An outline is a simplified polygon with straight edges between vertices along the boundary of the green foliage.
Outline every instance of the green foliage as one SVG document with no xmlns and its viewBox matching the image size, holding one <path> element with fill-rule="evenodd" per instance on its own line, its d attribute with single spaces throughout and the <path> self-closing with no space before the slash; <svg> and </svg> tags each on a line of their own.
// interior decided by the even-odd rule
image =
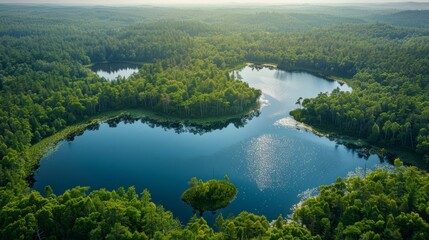
<svg viewBox="0 0 429 240">
<path fill-rule="evenodd" d="M 402 26 L 415 27 L 424 28 L 428 28 L 429 26 L 429 11 L 427 10 L 409 10 L 407 11 L 395 12 L 395 13 L 378 16 L 373 16 L 373 18 L 381 22 L 385 22 Z"/>
<path fill-rule="evenodd" d="M 231 219 L 227 219 L 223 222 L 222 227 L 224 234 L 225 239 L 252 239 L 256 238 L 261 237 L 266 233 L 269 227 L 269 224 L 265 216 L 258 216 L 254 214 L 243 211 L 236 217 Z"/>
<path fill-rule="evenodd" d="M 378 239 L 427 239 L 429 235 L 428 186 L 429 174 L 413 167 L 406 168 L 399 166 L 397 173 L 378 170 L 370 174 L 364 179 L 357 177 L 344 180 L 339 178 L 333 185 L 322 186 L 320 195 L 305 201 L 293 214 L 294 221 L 284 219 L 281 215 L 271 225 L 265 217 L 242 211 L 237 217 L 231 216 L 225 219 L 220 214 L 216 220 L 217 231 L 208 225 L 204 218 L 194 217 L 182 228 L 180 222 L 173 217 L 172 213 L 164 210 L 162 206 L 156 206 L 151 200 L 149 192 L 145 189 L 139 196 L 133 187 L 126 189 L 122 188 L 112 191 L 102 189 L 93 191 L 88 194 L 89 187 L 78 187 L 68 190 L 63 194 L 57 196 L 51 193 L 45 198 L 35 191 L 13 193 L 9 190 L 0 190 L 0 198 L 2 205 L 0 212 L 0 239 L 30 239 L 34 238 L 59 239 L 357 239 L 361 238 Z M 203 183 L 195 179 L 191 182 L 195 188 Z M 53 191 L 47 187 L 47 192 Z"/>
<path fill-rule="evenodd" d="M 429 216 L 427 210 L 427 204 L 429 200 L 428 191 L 428 174 L 413 167 L 395 173 L 379 170 L 372 173 L 364 179 L 357 177 L 339 181 L 332 185 L 321 187 L 321 194 L 315 198 L 305 201 L 300 208 L 295 211 L 294 219 L 308 228 L 312 234 L 328 239 L 358 239 L 364 237 L 372 239 L 425 239 L 429 237 Z"/>
<path fill-rule="evenodd" d="M 312 236 L 311 232 L 306 228 L 296 223 L 292 222 L 287 224 L 283 224 L 281 228 L 277 226 L 276 226 L 268 231 L 267 235 L 269 235 L 268 239 L 272 240 L 283 239 L 302 239 L 317 240 L 322 238 L 319 236 Z M 328 239 L 330 238 L 325 238 Z"/>
<path fill-rule="evenodd" d="M 194 22 L 180 24 L 171 21 L 167 22 L 128 24 L 117 30 L 114 24 L 107 28 L 96 20 L 83 23 L 73 18 L 69 21 L 63 21 L 68 15 L 55 14 L 56 10 L 35 8 L 37 13 L 20 16 L 20 11 L 30 10 L 25 7 L 19 10 L 9 6 L 7 12 L 0 10 L 1 16 L 8 16 L 2 20 L 0 27 L 0 80 L 0 153 L 1 165 L 0 186 L 5 186 L 13 181 L 15 186 L 21 185 L 20 181 L 30 174 L 36 162 L 23 153 L 28 147 L 68 127 L 108 112 L 127 108 L 138 108 L 152 111 L 169 116 L 196 118 L 227 116 L 246 113 L 257 107 L 257 100 L 261 91 L 251 88 L 246 84 L 231 77 L 227 68 L 235 67 L 243 61 L 230 57 L 226 61 L 207 39 L 200 41 L 188 33 L 196 30 L 211 27 Z M 89 71 L 85 65 L 102 61 L 123 61 L 147 61 L 139 73 L 126 80 L 120 79 L 110 82 L 97 76 Z M 54 16 L 39 19 L 35 16 L 46 10 Z M 219 61 L 217 66 L 213 57 Z M 99 31 L 92 31 L 98 27 Z"/>
<path fill-rule="evenodd" d="M 349 83 L 353 88 L 353 92 L 340 92 L 336 89 L 331 93 L 320 93 L 315 99 L 303 99 L 302 108 L 290 112 L 296 119 L 317 126 L 355 137 L 366 139 L 371 143 L 383 146 L 407 148 L 423 154 L 428 153 L 426 132 L 429 116 L 428 101 L 429 91 L 427 77 L 429 73 L 422 63 L 428 63 L 428 32 L 379 24 L 373 25 L 351 26 L 352 32 L 342 28 L 311 32 L 307 37 L 301 36 L 310 48 L 300 48 L 301 55 L 284 58 L 278 66 L 287 69 L 302 69 L 330 75 L 350 77 Z M 337 52 L 334 57 L 326 52 L 334 46 Z M 332 36 L 338 37 L 333 43 Z M 314 52 L 321 52 L 316 56 Z"/>
<path fill-rule="evenodd" d="M 177 117 L 199 118 L 240 114 L 256 107 L 261 92 L 236 79 L 231 71 L 247 62 L 271 62 L 286 70 L 303 70 L 323 75 L 347 77 L 354 91 L 347 93 L 336 90 L 329 94 L 323 93 L 313 99 L 298 99 L 298 108 L 290 113 L 298 120 L 367 140 L 374 144 L 407 148 L 429 158 L 429 39 L 427 11 L 411 11 L 382 14 L 377 10 L 341 7 L 290 7 L 233 9 L 109 8 L 0 5 L 0 239 L 330 239 L 429 239 L 428 175 L 413 168 L 404 168 L 399 160 L 395 162 L 397 173 L 377 171 L 365 178 L 338 179 L 332 186 L 323 186 L 318 197 L 307 200 L 294 214 L 294 221 L 287 221 L 280 216 L 271 227 L 265 217 L 243 212 L 236 217 L 218 216 L 216 233 L 203 218 L 193 217 L 183 229 L 170 212 L 152 203 L 147 189 L 139 196 L 133 188 L 110 191 L 102 189 L 88 193 L 88 188 L 76 187 L 57 197 L 49 186 L 45 189 L 46 197 L 28 189 L 26 178 L 34 170 L 35 160 L 40 152 L 27 151 L 29 147 L 70 126 L 81 129 L 82 123 L 99 115 L 126 108 L 138 108 Z M 194 179 L 184 198 L 200 213 L 226 207 L 236 194 L 236 188 L 227 181 L 202 182 Z M 109 82 L 90 72 L 86 66 L 99 62 L 125 61 L 146 62 L 138 73 L 128 78 Z M 390 24 L 377 24 L 374 20 Z"/>
<path fill-rule="evenodd" d="M 209 180 L 205 182 L 194 177 L 190 180 L 189 184 L 190 188 L 183 193 L 181 198 L 184 202 L 193 207 L 194 210 L 199 212 L 201 217 L 205 211 L 215 211 L 219 209 L 224 208 L 234 199 L 237 193 L 237 189 L 233 184 L 228 181 L 224 180 Z"/>
<path fill-rule="evenodd" d="M 374 123 L 373 127 L 372 127 L 370 135 L 368 137 L 368 141 L 372 143 L 376 143 L 379 137 L 380 133 L 380 129 L 378 125 L 376 124 L 378 123 Z"/>
<path fill-rule="evenodd" d="M 168 233 L 180 229 L 180 223 L 172 217 L 172 213 L 164 210 L 161 206 L 157 207 L 154 203 L 150 202 L 150 196 L 147 191 L 143 192 L 140 199 L 133 186 L 126 190 L 122 188 L 114 191 L 107 191 L 103 189 L 93 191 L 87 195 L 88 188 L 79 187 L 65 191 L 64 195 L 43 197 L 38 193 L 33 191 L 28 194 L 21 194 L 17 195 L 3 207 L 0 213 L 1 224 L 0 239 L 31 239 L 39 236 L 43 238 L 70 239 L 145 239 L 155 236 L 157 232 Z M 0 194 L 7 194 L 4 190 Z"/>
</svg>

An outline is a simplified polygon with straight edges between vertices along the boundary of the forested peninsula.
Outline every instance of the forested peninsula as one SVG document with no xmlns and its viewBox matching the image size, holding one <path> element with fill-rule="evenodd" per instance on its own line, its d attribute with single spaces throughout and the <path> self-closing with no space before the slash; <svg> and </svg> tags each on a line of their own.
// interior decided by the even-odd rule
<svg viewBox="0 0 429 240">
<path fill-rule="evenodd" d="M 393 172 L 378 170 L 363 178 L 338 179 L 333 185 L 320 187 L 320 194 L 300 204 L 289 219 L 282 215 L 276 220 L 246 212 L 233 216 L 218 216 L 215 226 L 209 226 L 204 219 L 196 216 L 185 223 L 174 218 L 174 214 L 151 201 L 149 189 L 140 194 L 133 187 L 111 190 L 76 187 L 56 196 L 48 185 L 43 194 L 31 189 L 28 179 L 36 168 L 41 156 L 34 153 L 34 146 L 47 138 L 80 124 L 89 124 L 103 116 L 129 109 L 147 111 L 167 118 L 198 119 L 244 115 L 258 109 L 260 92 L 230 73 L 248 63 L 269 63 L 288 71 L 303 70 L 347 82 L 354 90 L 350 92 L 321 93 L 316 98 L 297 101 L 297 109 L 290 113 L 295 119 L 322 129 L 365 140 L 379 147 L 398 148 L 416 154 L 420 165 L 429 165 L 429 11 L 407 10 L 407 5 L 396 11 L 348 7 L 289 6 L 252 8 L 227 8 L 95 7 L 0 5 L 0 239 L 303 239 L 429 239 L 429 174 L 415 167 L 404 167 L 399 159 L 395 161 L 396 168 Z M 140 63 L 142 67 L 130 77 L 109 81 L 90 71 L 88 66 L 95 63 L 128 61 Z"/>
</svg>

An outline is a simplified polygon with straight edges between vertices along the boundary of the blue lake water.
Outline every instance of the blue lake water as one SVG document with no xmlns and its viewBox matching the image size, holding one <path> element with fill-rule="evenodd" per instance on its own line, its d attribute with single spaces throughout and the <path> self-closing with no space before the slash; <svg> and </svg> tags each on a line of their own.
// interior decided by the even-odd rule
<svg viewBox="0 0 429 240">
<path fill-rule="evenodd" d="M 350 172 L 360 168 L 374 168 L 381 161 L 374 154 L 366 160 L 358 157 L 355 152 L 324 137 L 318 137 L 312 133 L 279 124 L 279 120 L 289 117 L 289 111 L 297 107 L 294 102 L 300 97 L 313 97 L 322 92 L 329 92 L 338 87 L 344 91 L 352 91 L 349 87 L 333 81 L 328 81 L 307 73 L 265 69 L 258 70 L 247 67 L 234 73 L 254 87 L 262 90 L 264 105 L 259 116 L 250 120 L 242 127 L 238 128 L 231 124 L 225 128 L 201 134 L 186 132 L 178 133 L 173 129 L 152 126 L 138 121 L 131 123 L 120 122 L 114 128 L 103 122 L 96 131 L 88 131 L 71 141 L 62 141 L 56 151 L 50 153 L 41 160 L 40 167 L 36 173 L 34 189 L 43 191 L 44 186 L 51 185 L 55 193 L 60 194 L 66 189 L 76 186 L 89 186 L 93 189 L 103 188 L 112 189 L 134 185 L 139 192 L 146 188 L 150 190 L 153 201 L 171 211 L 184 222 L 192 216 L 192 209 L 180 200 L 181 193 L 188 188 L 187 183 L 194 176 L 205 180 L 213 178 L 221 179 L 226 173 L 238 189 L 237 198 L 225 209 L 221 211 L 225 216 L 231 213 L 235 215 L 244 210 L 258 214 L 263 214 L 269 219 L 275 219 L 279 214 L 288 215 L 293 205 L 299 202 L 298 194 L 321 185 L 333 183 L 338 176 L 344 177 Z M 212 221 L 214 217 L 211 213 L 206 213 L 205 217 Z"/>
</svg>

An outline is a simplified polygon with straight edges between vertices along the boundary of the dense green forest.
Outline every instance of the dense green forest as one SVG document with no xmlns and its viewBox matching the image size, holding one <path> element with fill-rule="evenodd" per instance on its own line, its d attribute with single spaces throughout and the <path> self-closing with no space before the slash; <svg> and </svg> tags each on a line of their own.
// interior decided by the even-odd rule
<svg viewBox="0 0 429 240">
<path fill-rule="evenodd" d="M 352 92 L 321 93 L 317 98 L 301 100 L 292 114 L 298 120 L 326 129 L 366 140 L 372 144 L 393 148 L 401 148 L 419 154 L 421 163 L 429 162 L 429 34 L 428 11 L 397 11 L 374 8 L 291 6 L 250 8 L 165 8 L 151 7 L 125 8 L 0 5 L 0 239 L 7 239 L 210 239 L 291 238 L 310 239 L 429 239 L 428 174 L 413 167 L 398 167 L 395 173 L 377 171 L 364 179 L 358 178 L 339 180 L 331 186 L 322 186 L 320 195 L 305 202 L 293 213 L 293 221 L 286 221 L 281 216 L 272 224 L 264 217 L 244 212 L 235 217 L 218 217 L 215 230 L 202 218 L 195 217 L 185 224 L 173 218 L 173 214 L 152 203 L 148 190 L 138 195 L 133 188 L 110 191 L 78 187 L 56 196 L 48 186 L 44 194 L 29 190 L 28 179 L 38 162 L 29 150 L 31 146 L 69 126 L 89 120 L 100 114 L 116 110 L 134 108 L 148 110 L 168 116 L 195 118 L 244 114 L 257 108 L 260 93 L 229 73 L 248 62 L 273 63 L 283 70 L 302 70 L 336 78 L 342 78 L 354 88 Z M 128 79 L 104 80 L 87 68 L 97 62 L 138 61 L 143 67 Z"/>
<path fill-rule="evenodd" d="M 11 189 L 3 190 L 1 194 L 0 235 L 2 239 L 180 239 L 387 239 L 427 239 L 429 235 L 428 181 L 429 175 L 413 167 L 398 167 L 395 173 L 379 170 L 372 173 L 364 179 L 357 177 L 344 180 L 338 179 L 333 185 L 321 187 L 321 194 L 304 202 L 293 214 L 293 220 L 286 221 L 281 215 L 274 221 L 270 222 L 263 216 L 259 216 L 246 212 L 224 218 L 220 213 L 214 227 L 208 225 L 204 218 L 193 217 L 184 225 L 174 218 L 172 213 L 153 203 L 147 190 L 138 195 L 133 187 L 109 191 L 102 189 L 88 193 L 88 188 L 79 187 L 68 190 L 61 195 L 55 196 L 48 186 L 45 191 L 46 198 L 36 191 L 24 192 Z"/>
</svg>

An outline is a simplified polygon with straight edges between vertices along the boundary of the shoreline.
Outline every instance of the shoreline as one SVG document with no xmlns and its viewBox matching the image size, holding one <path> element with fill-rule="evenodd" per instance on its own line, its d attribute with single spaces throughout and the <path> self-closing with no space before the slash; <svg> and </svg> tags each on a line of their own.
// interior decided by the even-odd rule
<svg viewBox="0 0 429 240">
<path fill-rule="evenodd" d="M 338 82 L 341 86 L 344 84 L 351 86 L 349 82 L 350 79 L 344 77 L 325 75 L 310 69 L 298 68 L 291 69 L 287 69 L 279 68 L 278 65 L 271 63 L 265 63 L 261 64 L 257 63 L 246 62 L 246 66 L 257 69 L 268 68 L 272 70 L 275 69 L 282 70 L 288 72 L 305 72 L 324 79 L 330 81 L 334 81 Z"/>
<path fill-rule="evenodd" d="M 227 123 L 228 125 L 235 119 L 244 119 L 259 111 L 261 107 L 259 101 L 254 107 L 234 115 L 200 118 L 179 117 L 167 115 L 148 110 L 133 108 L 129 109 L 115 110 L 99 114 L 83 120 L 79 123 L 69 126 L 31 146 L 24 152 L 31 158 L 26 169 L 29 180 L 31 183 L 31 178 L 38 168 L 40 160 L 47 154 L 55 150 L 60 142 L 67 139 L 72 139 L 82 133 L 89 127 L 93 125 L 110 121 L 123 120 L 128 118 L 136 120 L 137 119 L 152 121 L 160 126 L 164 125 L 173 127 L 179 125 L 207 128 L 213 126 Z M 295 120 L 291 115 L 288 121 L 292 120 L 295 122 L 285 123 L 290 127 L 294 127 L 300 130 L 309 131 L 317 136 L 326 138 L 348 148 L 356 150 L 358 155 L 364 157 L 368 157 L 372 154 L 376 154 L 382 159 L 400 157 L 404 163 L 417 166 L 422 169 L 429 170 L 429 167 L 418 161 L 415 153 L 408 151 L 399 151 L 370 144 L 361 139 L 349 137 L 336 132 L 318 128 L 312 126 Z M 266 67 L 272 69 L 278 69 L 275 64 L 257 64 L 248 62 L 239 66 L 247 66 L 261 69 Z M 336 80 L 329 78 L 328 80 L 340 82 L 342 80 Z M 315 76 L 320 76 L 326 79 L 327 77 L 319 74 Z"/>
<path fill-rule="evenodd" d="M 34 180 L 34 175 L 38 168 L 41 159 L 47 154 L 55 150 L 60 142 L 69 138 L 69 139 L 82 133 L 90 126 L 126 117 L 152 121 L 162 125 L 163 124 L 181 124 L 187 126 L 195 126 L 203 128 L 206 128 L 224 123 L 228 123 L 228 125 L 236 119 L 245 119 L 252 115 L 259 113 L 261 106 L 259 100 L 250 108 L 239 113 L 230 115 L 220 116 L 214 116 L 202 118 L 182 117 L 178 117 L 155 112 L 150 110 L 131 108 L 118 110 L 114 110 L 98 114 L 80 121 L 61 130 L 50 136 L 43 139 L 37 143 L 30 146 L 24 153 L 28 156 L 30 161 L 25 165 L 26 177 L 31 186 Z M 144 65 L 145 64 L 150 64 L 150 62 L 116 61 L 106 61 L 102 62 L 96 62 L 85 65 L 81 65 L 94 74 L 89 68 L 97 64 L 120 62 L 118 63 L 128 63 Z M 246 66 L 246 64 L 241 64 L 228 71 L 232 71 Z"/>
<path fill-rule="evenodd" d="M 336 132 L 318 128 L 312 126 L 294 119 L 292 115 L 291 117 L 286 117 L 277 121 L 275 124 L 288 127 L 293 127 L 300 131 L 309 131 L 317 136 L 321 137 L 325 137 L 339 145 L 343 145 L 347 148 L 355 150 L 359 157 L 366 158 L 372 155 L 377 155 L 381 159 L 388 162 L 393 164 L 393 162 L 396 158 L 400 158 L 402 162 L 407 165 L 412 165 L 424 170 L 429 171 L 429 166 L 426 164 L 419 161 L 418 160 L 420 156 L 414 152 L 404 149 L 394 149 L 390 147 L 379 146 L 371 144 L 366 141 L 362 139 L 348 136 Z"/>
<path fill-rule="evenodd" d="M 364 157 L 375 154 L 384 159 L 393 162 L 394 158 L 399 158 L 407 165 L 412 165 L 424 170 L 429 171 L 429 165 L 419 160 L 423 157 L 408 149 L 400 148 L 402 149 L 395 149 L 389 146 L 379 146 L 369 143 L 362 139 L 341 134 L 342 133 L 326 129 L 318 128 L 295 120 L 292 115 L 289 117 L 298 123 L 293 127 L 306 131 L 310 131 L 314 134 L 320 137 L 326 137 L 330 140 L 335 142 L 340 145 L 344 145 L 348 148 L 356 150 L 358 155 Z M 257 69 L 261 69 L 267 67 L 271 69 L 277 69 L 290 72 L 299 71 L 306 72 L 329 81 L 336 81 L 341 85 L 346 84 L 351 87 L 353 86 L 351 79 L 337 76 L 330 76 L 322 74 L 311 69 L 301 68 L 285 69 L 276 67 L 277 65 L 268 63 L 262 64 L 248 62 L 245 66 L 253 67 Z"/>
<path fill-rule="evenodd" d="M 30 160 L 26 169 L 29 183 L 31 183 L 32 177 L 39 166 L 40 160 L 45 156 L 56 149 L 61 141 L 74 138 L 84 132 L 87 128 L 100 123 L 108 123 L 109 121 L 122 120 L 129 118 L 138 120 L 142 119 L 143 120 L 152 121 L 158 124 L 164 124 L 168 125 L 181 124 L 185 126 L 190 126 L 204 128 L 221 124 L 225 124 L 229 125 L 233 120 L 240 119 L 245 119 L 252 116 L 260 111 L 260 105 L 255 104 L 254 108 L 249 109 L 237 114 L 225 116 L 198 118 L 184 118 L 164 115 L 151 111 L 142 109 L 130 108 L 132 109 L 115 110 L 99 114 L 75 124 L 67 127 L 50 136 L 43 139 L 42 140 L 26 149 L 25 154 L 29 156 Z"/>
</svg>

